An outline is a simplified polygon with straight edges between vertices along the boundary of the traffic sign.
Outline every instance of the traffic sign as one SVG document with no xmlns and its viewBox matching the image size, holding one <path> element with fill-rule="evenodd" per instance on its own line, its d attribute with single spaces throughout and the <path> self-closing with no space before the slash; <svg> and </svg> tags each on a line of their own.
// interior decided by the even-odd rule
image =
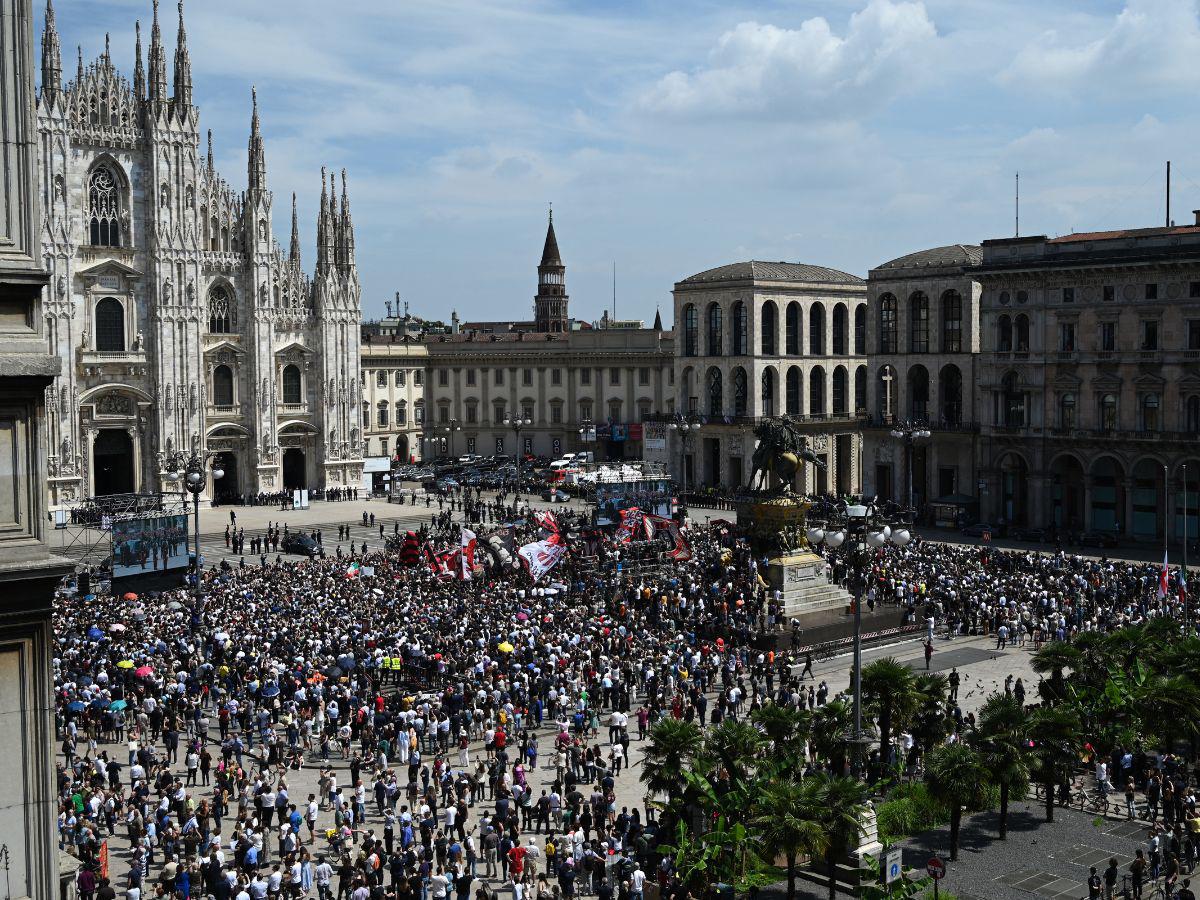
<svg viewBox="0 0 1200 900">
<path fill-rule="evenodd" d="M 939 857 L 933 857 L 927 863 L 926 867 L 928 875 L 936 881 L 945 877 L 946 871 L 945 864 Z"/>
<path fill-rule="evenodd" d="M 890 884 L 898 880 L 902 877 L 902 850 L 899 848 L 893 848 L 888 850 L 885 864 L 885 884 Z"/>
</svg>

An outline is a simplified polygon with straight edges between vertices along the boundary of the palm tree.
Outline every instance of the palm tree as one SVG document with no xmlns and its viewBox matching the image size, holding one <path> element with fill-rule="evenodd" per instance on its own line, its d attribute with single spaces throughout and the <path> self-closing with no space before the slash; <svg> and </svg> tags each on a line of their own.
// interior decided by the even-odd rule
<svg viewBox="0 0 1200 900">
<path fill-rule="evenodd" d="M 868 797 L 868 787 L 856 779 L 819 773 L 806 779 L 806 784 L 811 783 L 813 809 L 817 811 L 818 820 L 827 839 L 824 851 L 828 874 L 828 900 L 836 900 L 837 887 L 836 878 L 836 862 L 845 856 L 853 841 L 856 847 L 862 832 L 862 820 Z"/>
<path fill-rule="evenodd" d="M 749 722 L 725 718 L 720 724 L 708 730 L 704 740 L 701 755 L 715 764 L 714 768 L 723 767 L 733 781 L 744 784 L 763 744 L 763 735 Z"/>
<path fill-rule="evenodd" d="M 1033 763 L 1032 768 L 1036 780 L 1045 787 L 1046 822 L 1054 822 L 1054 795 L 1056 786 L 1068 779 L 1077 760 L 1081 742 L 1079 716 L 1078 711 L 1068 704 L 1057 707 L 1041 707 L 1034 710 L 1029 717 L 1028 732 Z"/>
<path fill-rule="evenodd" d="M 927 752 L 942 741 L 950 732 L 950 723 L 952 718 L 947 707 L 949 684 L 947 676 L 940 673 L 921 672 L 916 674 L 913 685 L 914 709 L 911 726 L 915 740 L 922 753 Z"/>
<path fill-rule="evenodd" d="M 751 714 L 751 720 L 761 731 L 767 742 L 768 762 L 782 772 L 801 766 L 805 756 L 807 739 L 812 727 L 812 715 L 809 711 L 770 703 L 760 707 Z"/>
<path fill-rule="evenodd" d="M 875 661 L 864 667 L 862 673 L 862 695 L 865 701 L 871 702 L 877 711 L 878 718 L 881 766 L 889 766 L 889 755 L 892 724 L 909 713 L 915 701 L 913 671 L 892 657 L 886 657 Z"/>
<path fill-rule="evenodd" d="M 773 779 L 764 784 L 756 803 L 752 823 L 759 839 L 774 857 L 782 853 L 786 859 L 788 883 L 787 900 L 795 900 L 797 860 L 802 855 L 814 858 L 825 853 L 830 839 L 824 824 L 821 803 L 825 798 L 821 790 L 821 778 L 813 777 L 802 782 L 792 778 Z"/>
<path fill-rule="evenodd" d="M 983 767 L 993 782 L 999 785 L 1000 801 L 999 838 L 1006 841 L 1009 799 L 1022 799 L 1026 792 L 1030 776 L 1027 754 L 1027 739 L 1028 716 L 1022 704 L 1013 696 L 993 694 L 980 709 L 977 728 L 970 740 L 971 744 L 979 753 Z"/>
<path fill-rule="evenodd" d="M 815 710 L 812 720 L 812 737 L 815 751 L 820 758 L 831 760 L 833 771 L 841 773 L 845 770 L 846 736 L 852 729 L 854 723 L 853 708 L 845 700 L 834 699 Z"/>
<path fill-rule="evenodd" d="M 1043 674 L 1050 674 L 1049 695 L 1045 698 L 1055 704 L 1065 697 L 1064 669 L 1074 669 L 1079 665 L 1080 659 L 1079 651 L 1070 645 L 1059 641 L 1053 641 L 1044 645 L 1032 657 L 1031 666 L 1036 673 Z"/>
<path fill-rule="evenodd" d="M 702 748 L 702 732 L 696 724 L 667 716 L 657 723 L 650 729 L 643 754 L 640 779 L 651 795 L 667 795 L 673 799 L 678 795 L 683 784 L 682 772 L 690 770 L 692 760 Z"/>
<path fill-rule="evenodd" d="M 948 807 L 950 814 L 951 861 L 957 861 L 962 812 L 964 807 L 977 807 L 982 801 L 984 780 L 986 773 L 979 755 L 968 744 L 956 743 L 942 746 L 929 753 L 926 763 L 926 781 L 932 796 Z"/>
</svg>

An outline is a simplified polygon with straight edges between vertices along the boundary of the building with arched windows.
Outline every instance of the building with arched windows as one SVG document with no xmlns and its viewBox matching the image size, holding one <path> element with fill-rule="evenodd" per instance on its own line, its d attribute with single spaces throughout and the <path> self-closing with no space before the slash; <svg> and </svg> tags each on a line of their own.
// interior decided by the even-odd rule
<svg viewBox="0 0 1200 900">
<path fill-rule="evenodd" d="M 868 278 L 868 307 L 866 341 L 870 361 L 866 377 L 867 423 L 864 433 L 864 494 L 905 503 L 911 489 L 914 504 L 921 509 L 938 499 L 975 497 L 977 487 L 976 456 L 980 424 L 975 409 L 976 364 L 980 347 L 980 287 L 972 268 L 980 263 L 981 251 L 978 245 L 957 244 L 910 253 L 871 269 Z M 929 431 L 930 437 L 910 444 L 893 437 L 891 431 L 902 424 Z"/>
<path fill-rule="evenodd" d="M 169 489 L 163 465 L 168 453 L 204 449 L 221 453 L 224 478 L 207 490 L 219 496 L 360 484 L 363 461 L 359 364 L 360 292 L 355 261 L 353 224 L 343 171 L 339 208 L 336 183 L 322 174 L 315 274 L 303 272 L 293 195 L 290 248 L 285 252 L 274 236 L 274 196 L 269 190 L 256 95 L 252 97 L 246 188 L 236 188 L 215 171 L 211 131 L 205 154 L 201 147 L 199 110 L 193 105 L 191 65 L 180 3 L 172 92 L 168 95 L 167 58 L 155 4 L 147 62 L 143 67 L 140 25 L 136 31 L 136 60 L 132 83 L 116 70 L 107 50 L 87 67 L 80 56 L 74 79 L 64 84 L 53 5 L 47 7 L 37 114 L 44 221 L 41 237 L 44 262 L 52 277 L 44 295 L 47 338 L 64 367 L 46 397 L 50 501 L 58 507 L 103 494 Z"/>
<path fill-rule="evenodd" d="M 683 443 L 678 432 L 667 429 L 661 455 L 675 477 L 691 488 L 712 486 L 731 489 L 747 482 L 756 441 L 752 430 L 760 419 L 785 416 L 807 435 L 808 446 L 828 463 L 825 471 L 806 464 L 797 477 L 797 490 L 848 493 L 860 490 L 861 416 L 866 400 L 866 284 L 859 276 L 819 266 L 753 261 L 723 266 L 685 278 L 673 287 L 678 353 L 675 360 L 675 410 L 702 426 Z"/>
<path fill-rule="evenodd" d="M 982 287 L 980 365 L 978 387 L 983 443 L 980 450 L 983 514 L 990 522 L 1040 528 L 1100 532 L 1153 543 L 1200 535 L 1200 455 L 1195 452 L 1200 433 L 1200 213 L 1194 225 L 985 240 L 976 276 Z"/>
</svg>

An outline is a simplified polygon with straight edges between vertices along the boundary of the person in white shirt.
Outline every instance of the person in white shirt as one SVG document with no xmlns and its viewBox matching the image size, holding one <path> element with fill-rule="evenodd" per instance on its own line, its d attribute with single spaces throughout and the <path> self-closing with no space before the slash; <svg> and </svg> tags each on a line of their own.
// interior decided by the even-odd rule
<svg viewBox="0 0 1200 900">
<path fill-rule="evenodd" d="M 332 900 L 331 880 L 333 875 L 333 869 L 326 860 L 324 856 L 320 856 L 314 873 L 316 886 L 318 891 L 318 900 Z"/>
</svg>

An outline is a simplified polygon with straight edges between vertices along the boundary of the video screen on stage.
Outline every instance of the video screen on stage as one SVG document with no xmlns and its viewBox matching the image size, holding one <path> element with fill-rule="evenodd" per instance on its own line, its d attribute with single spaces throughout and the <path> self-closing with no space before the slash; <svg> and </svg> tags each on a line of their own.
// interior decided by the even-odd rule
<svg viewBox="0 0 1200 900">
<path fill-rule="evenodd" d="M 187 567 L 189 563 L 187 515 L 167 515 L 115 522 L 112 526 L 113 558 L 113 578 L 121 578 Z"/>
<path fill-rule="evenodd" d="M 668 479 L 647 479 L 636 481 L 599 483 L 596 486 L 596 524 L 600 526 L 620 524 L 621 510 L 636 507 L 646 513 L 666 517 L 670 517 L 673 493 L 672 482 Z"/>
</svg>

